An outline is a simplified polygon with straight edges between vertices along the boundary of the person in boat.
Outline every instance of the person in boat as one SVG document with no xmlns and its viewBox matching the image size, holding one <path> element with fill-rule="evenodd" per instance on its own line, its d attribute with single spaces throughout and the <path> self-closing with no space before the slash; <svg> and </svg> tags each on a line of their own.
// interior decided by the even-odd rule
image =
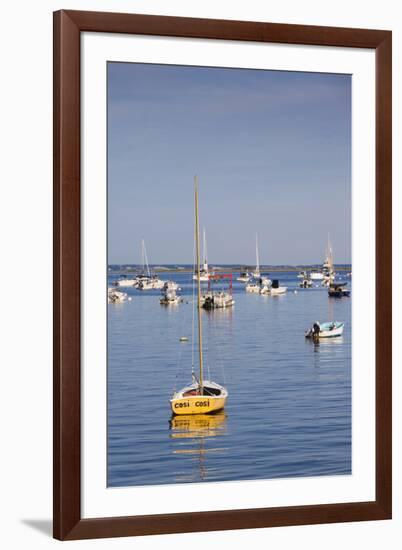
<svg viewBox="0 0 402 550">
<path fill-rule="evenodd" d="M 312 336 L 314 341 L 318 341 L 319 340 L 320 326 L 319 322 L 317 321 L 315 321 L 312 328 Z"/>
</svg>

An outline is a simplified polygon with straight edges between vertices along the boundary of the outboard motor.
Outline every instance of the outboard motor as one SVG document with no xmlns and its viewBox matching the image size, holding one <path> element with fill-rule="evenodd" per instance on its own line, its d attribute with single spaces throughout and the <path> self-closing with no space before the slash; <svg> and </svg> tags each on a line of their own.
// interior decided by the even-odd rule
<svg viewBox="0 0 402 550">
<path fill-rule="evenodd" d="M 279 288 L 279 281 L 275 279 L 272 282 L 272 288 L 276 289 Z"/>
</svg>

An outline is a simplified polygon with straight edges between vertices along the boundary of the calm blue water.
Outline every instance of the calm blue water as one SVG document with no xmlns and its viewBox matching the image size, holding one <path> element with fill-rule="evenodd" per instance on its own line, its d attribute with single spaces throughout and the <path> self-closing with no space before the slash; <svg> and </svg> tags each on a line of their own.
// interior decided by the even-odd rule
<svg viewBox="0 0 402 550">
<path fill-rule="evenodd" d="M 160 292 L 125 289 L 133 300 L 120 304 L 109 304 L 108 312 L 108 486 L 124 486 L 174 483 L 351 474 L 351 298 L 331 299 L 324 288 L 297 289 L 296 273 L 270 274 L 288 288 L 287 295 L 274 297 L 246 294 L 242 283 L 234 283 L 235 306 L 229 310 L 203 311 L 206 364 L 206 376 L 210 368 L 211 378 L 225 385 L 230 393 L 224 412 L 214 415 L 171 417 L 169 399 L 175 387 L 179 389 L 191 380 L 192 343 L 192 275 L 188 273 L 169 274 L 160 277 L 179 281 L 185 301 L 179 306 L 164 307 L 159 304 Z M 314 344 L 304 338 L 304 331 L 315 321 L 333 320 L 345 322 L 344 336 Z M 189 343 L 180 343 L 179 338 L 184 335 L 189 337 Z"/>
</svg>

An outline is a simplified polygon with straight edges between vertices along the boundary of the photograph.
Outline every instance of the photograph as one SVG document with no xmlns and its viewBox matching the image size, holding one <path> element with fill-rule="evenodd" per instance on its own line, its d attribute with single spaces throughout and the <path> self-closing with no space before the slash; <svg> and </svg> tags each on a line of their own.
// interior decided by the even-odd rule
<svg viewBox="0 0 402 550">
<path fill-rule="evenodd" d="M 276 2 L 110 1 L 77 0 L 64 6 L 55 0 L 23 1 L 3 4 L 2 117 L 4 144 L 1 212 L 3 273 L 2 374 L 2 549 L 60 550 L 60 543 L 78 542 L 77 550 L 177 550 L 177 545 L 190 545 L 192 550 L 340 550 L 398 550 L 402 536 L 402 508 L 399 496 L 402 470 L 402 291 L 397 277 L 402 273 L 402 163 L 400 154 L 402 81 L 397 70 L 402 57 L 402 19 L 395 3 L 340 2 L 335 6 L 317 0 Z"/>
<path fill-rule="evenodd" d="M 115 62 L 107 62 L 107 286 L 107 487 L 118 487 L 352 475 L 352 355 L 351 74 L 346 74 Z"/>
</svg>

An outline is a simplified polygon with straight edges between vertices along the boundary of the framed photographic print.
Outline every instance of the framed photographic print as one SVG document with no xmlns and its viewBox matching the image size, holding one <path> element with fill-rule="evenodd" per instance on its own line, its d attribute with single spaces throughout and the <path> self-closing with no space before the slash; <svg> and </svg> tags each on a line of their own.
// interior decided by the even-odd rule
<svg viewBox="0 0 402 550">
<path fill-rule="evenodd" d="M 54 536 L 61 540 L 385 519 L 391 518 L 391 35 L 385 31 L 62 10 L 54 14 L 54 305 Z"/>
</svg>

